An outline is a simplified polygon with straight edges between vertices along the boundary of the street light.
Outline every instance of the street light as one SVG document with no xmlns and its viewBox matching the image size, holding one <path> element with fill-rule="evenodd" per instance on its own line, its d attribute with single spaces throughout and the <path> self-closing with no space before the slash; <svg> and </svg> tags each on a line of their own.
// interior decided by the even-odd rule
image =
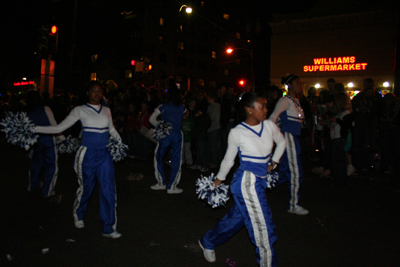
<svg viewBox="0 0 400 267">
<path fill-rule="evenodd" d="M 193 10 L 192 9 L 192 8 L 186 5 L 182 5 L 179 10 L 178 16 L 179 14 L 184 7 L 185 7 L 185 11 L 187 14 L 191 14 Z"/>
<path fill-rule="evenodd" d="M 179 26 L 175 33 L 175 43 L 174 54 L 173 71 L 172 69 L 174 80 L 176 77 L 176 70 L 177 54 L 178 38 Z M 183 8 L 185 8 L 185 12 L 188 14 L 191 14 L 193 10 L 192 9 L 192 8 L 186 5 L 181 5 L 180 9 L 179 7 L 178 18 L 178 24 L 179 24 L 179 20 L 180 14 Z"/>
<path fill-rule="evenodd" d="M 251 56 L 251 73 L 252 89 L 254 92 L 255 88 L 255 79 L 253 67 L 253 50 L 245 48 L 229 48 L 225 51 L 229 54 L 231 54 L 233 51 L 238 50 L 245 50 L 250 52 Z"/>
</svg>

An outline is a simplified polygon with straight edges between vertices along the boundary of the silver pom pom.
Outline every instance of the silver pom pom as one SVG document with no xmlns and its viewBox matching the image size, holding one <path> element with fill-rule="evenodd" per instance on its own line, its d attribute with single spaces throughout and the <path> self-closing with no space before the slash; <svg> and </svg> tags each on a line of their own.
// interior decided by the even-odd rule
<svg viewBox="0 0 400 267">
<path fill-rule="evenodd" d="M 171 133 L 172 129 L 172 125 L 171 123 L 161 120 L 159 121 L 158 121 L 153 130 L 153 136 L 156 140 L 160 140 L 164 138 Z"/>
<path fill-rule="evenodd" d="M 213 173 L 209 177 L 203 176 L 196 181 L 196 194 L 198 194 L 198 198 L 205 200 L 210 205 L 214 208 L 224 206 L 229 199 L 228 193 L 229 191 L 229 186 L 222 183 L 219 186 L 215 187 L 212 185 L 216 178 Z"/>
<path fill-rule="evenodd" d="M 1 131 L 5 132 L 7 140 L 12 144 L 26 149 L 27 150 L 38 140 L 38 136 L 35 131 L 34 126 L 28 116 L 26 112 L 18 112 L 15 114 L 9 111 L 7 115 L 0 123 L 2 127 Z"/>
<path fill-rule="evenodd" d="M 127 154 L 126 153 L 127 149 L 128 151 L 128 147 L 125 143 L 124 145 L 121 140 L 118 140 L 110 136 L 109 140 L 109 144 L 107 146 L 111 155 L 112 155 L 113 159 L 113 161 L 119 161 L 125 158 Z"/>
<path fill-rule="evenodd" d="M 80 146 L 80 142 L 78 139 L 71 137 L 73 136 L 69 136 L 64 140 L 57 140 L 56 146 L 59 153 L 72 153 L 76 151 L 79 147 Z"/>
</svg>

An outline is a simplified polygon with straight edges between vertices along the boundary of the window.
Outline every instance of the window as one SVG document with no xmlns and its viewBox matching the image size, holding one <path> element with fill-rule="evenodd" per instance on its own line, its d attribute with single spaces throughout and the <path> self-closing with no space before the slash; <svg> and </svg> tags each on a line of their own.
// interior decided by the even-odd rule
<svg viewBox="0 0 400 267">
<path fill-rule="evenodd" d="M 91 81 L 93 81 L 97 80 L 97 73 L 91 73 L 91 78 L 90 76 Z"/>
<path fill-rule="evenodd" d="M 203 78 L 199 78 L 198 80 L 198 84 L 201 86 L 204 86 L 204 79 Z"/>
<path fill-rule="evenodd" d="M 164 35 L 160 35 L 159 38 L 159 44 L 166 44 L 166 39 Z"/>
<path fill-rule="evenodd" d="M 91 59 L 92 63 L 95 63 L 98 57 L 98 56 L 99 55 L 95 54 L 91 56 Z"/>
<path fill-rule="evenodd" d="M 224 19 L 229 20 L 229 14 L 225 13 L 224 12 L 223 17 Z"/>
<path fill-rule="evenodd" d="M 228 76 L 229 74 L 229 69 L 224 69 L 224 75 Z"/>
<path fill-rule="evenodd" d="M 237 32 L 236 34 L 236 38 L 240 39 L 240 33 Z"/>
<path fill-rule="evenodd" d="M 164 18 L 160 17 L 159 24 L 159 25 L 163 26 L 164 24 Z"/>
<path fill-rule="evenodd" d="M 132 70 L 125 70 L 125 78 L 132 78 Z"/>
<path fill-rule="evenodd" d="M 217 58 L 216 51 L 212 51 L 212 58 L 216 59 Z"/>
<path fill-rule="evenodd" d="M 184 43 L 182 42 L 178 42 L 177 44 L 177 48 L 183 50 L 184 50 Z"/>
</svg>

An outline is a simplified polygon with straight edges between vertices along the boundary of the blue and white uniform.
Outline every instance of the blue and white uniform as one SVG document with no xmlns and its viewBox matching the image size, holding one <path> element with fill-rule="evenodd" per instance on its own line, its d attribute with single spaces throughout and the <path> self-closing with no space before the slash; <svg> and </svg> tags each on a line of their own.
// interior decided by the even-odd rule
<svg viewBox="0 0 400 267">
<path fill-rule="evenodd" d="M 214 250 L 214 247 L 220 245 L 225 242 L 245 226 L 251 240 L 256 247 L 257 261 L 259 266 L 277 266 L 277 258 L 273 248 L 277 238 L 274 230 L 275 226 L 272 217 L 272 213 L 267 201 L 265 191 L 267 187 L 266 179 L 268 164 L 272 156 L 273 161 L 278 162 L 285 149 L 285 140 L 278 127 L 273 122 L 266 120 L 255 126 L 250 126 L 242 122 L 230 131 L 228 139 L 228 147 L 217 177 L 220 180 L 225 180 L 226 176 L 233 165 L 237 153 L 239 153 L 240 165 L 238 169 L 235 173 L 231 185 L 231 191 L 235 201 L 234 205 L 221 221 L 216 224 L 212 230 L 208 231 L 200 241 L 204 248 Z M 274 145 L 274 141 L 277 145 L 274 154 L 271 154 Z"/>
<path fill-rule="evenodd" d="M 55 145 L 56 141 L 54 135 L 48 135 L 40 134 L 38 141 L 33 147 L 33 152 L 30 166 L 28 191 L 33 191 L 40 188 L 39 176 L 43 167 L 45 168 L 45 180 L 42 189 L 42 195 L 46 197 L 51 195 L 57 181 L 58 173 L 58 166 L 57 162 L 58 160 L 56 147 Z M 52 112 L 50 108 L 46 106 L 40 106 L 27 114 L 34 124 L 40 126 L 44 126 L 57 125 Z"/>
<path fill-rule="evenodd" d="M 44 133 L 59 133 L 72 126 L 76 121 L 80 120 L 82 127 L 82 142 L 76 154 L 74 164 L 74 169 L 78 176 L 79 187 L 76 193 L 76 197 L 73 210 L 73 214 L 75 221 L 83 220 L 87 210 L 88 204 L 96 182 L 96 177 L 99 184 L 100 202 L 100 214 L 102 226 L 102 232 L 105 234 L 112 234 L 116 229 L 117 218 L 116 213 L 116 190 L 114 165 L 110 154 L 107 147 L 110 135 L 120 141 L 120 136 L 114 127 L 110 110 L 109 108 L 101 105 L 95 105 L 87 104 L 81 106 L 75 107 L 65 119 L 58 126 L 42 127 L 36 127 L 37 132 Z"/>
<path fill-rule="evenodd" d="M 151 124 L 155 126 L 157 123 L 157 118 L 161 113 L 161 120 L 172 124 L 172 129 L 171 133 L 157 143 L 154 156 L 154 163 L 155 175 L 158 185 L 163 186 L 166 184 L 166 179 L 163 164 L 163 158 L 166 152 L 170 149 L 171 159 L 171 167 L 170 178 L 168 182 L 167 189 L 175 190 L 181 178 L 182 153 L 183 141 L 183 134 L 181 130 L 181 122 L 183 114 L 186 110 L 183 104 L 177 106 L 171 102 L 169 102 L 159 106 L 159 107 L 155 109 L 149 120 Z"/>
<path fill-rule="evenodd" d="M 288 95 L 285 97 L 280 98 L 276 105 L 274 110 L 269 119 L 275 123 L 280 118 L 280 128 L 286 139 L 286 150 L 281 160 L 279 168 L 279 180 L 277 186 L 288 180 L 288 184 L 290 193 L 289 210 L 295 209 L 299 202 L 300 194 L 300 185 L 303 179 L 303 170 L 301 160 L 301 149 L 299 139 L 304 118 L 304 113 L 297 99 L 294 99 Z"/>
</svg>

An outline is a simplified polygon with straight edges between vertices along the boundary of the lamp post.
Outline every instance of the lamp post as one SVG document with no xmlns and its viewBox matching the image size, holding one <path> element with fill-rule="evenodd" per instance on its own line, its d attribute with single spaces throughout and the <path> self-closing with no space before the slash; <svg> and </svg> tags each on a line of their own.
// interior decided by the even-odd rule
<svg viewBox="0 0 400 267">
<path fill-rule="evenodd" d="M 229 48 L 225 51 L 229 54 L 236 50 L 245 50 L 250 52 L 251 58 L 251 77 L 252 87 L 252 91 L 255 91 L 255 79 L 253 67 L 253 51 L 252 49 L 242 48 Z"/>
<path fill-rule="evenodd" d="M 180 29 L 179 26 L 179 20 L 180 14 L 183 8 L 185 8 L 185 12 L 188 14 L 191 14 L 193 10 L 192 9 L 192 8 L 186 5 L 181 5 L 178 12 L 178 28 L 176 29 L 175 36 L 175 42 L 174 55 L 173 70 L 173 74 L 174 80 L 176 77 L 176 67 L 177 57 L 178 39 L 178 33 Z"/>
</svg>

